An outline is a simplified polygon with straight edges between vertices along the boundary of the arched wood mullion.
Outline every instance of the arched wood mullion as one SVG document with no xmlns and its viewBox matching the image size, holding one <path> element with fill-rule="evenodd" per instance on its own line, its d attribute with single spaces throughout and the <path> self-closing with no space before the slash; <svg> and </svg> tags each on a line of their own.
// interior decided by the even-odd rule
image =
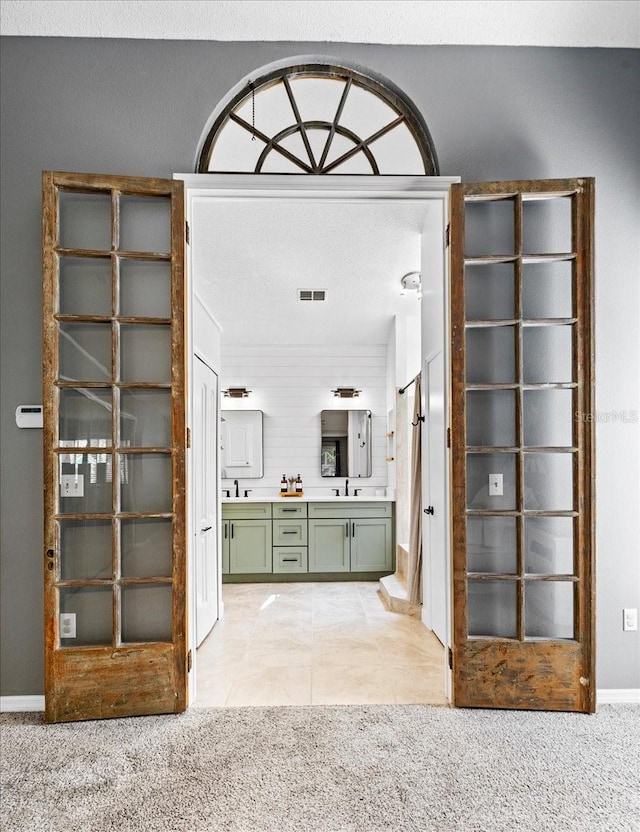
<svg viewBox="0 0 640 832">
<path fill-rule="evenodd" d="M 358 139 L 356 147 L 352 148 L 321 171 L 323 173 L 328 173 L 346 161 L 360 151 L 369 152 L 373 156 L 370 150 L 369 145 L 398 126 L 405 121 L 404 116 L 399 117 L 366 139 Z"/>
<path fill-rule="evenodd" d="M 229 114 L 229 118 L 249 132 L 262 140 L 268 146 L 268 150 L 274 149 L 297 166 L 303 169 L 307 174 L 313 174 L 314 170 L 293 154 L 276 144 L 274 139 L 270 139 L 263 133 L 233 112 Z M 297 131 L 297 125 L 294 125 L 292 132 Z M 264 149 L 261 156 L 266 155 Z M 260 171 L 256 166 L 256 172 Z"/>
<path fill-rule="evenodd" d="M 379 170 L 374 155 L 368 147 L 363 145 L 357 134 L 347 128 L 327 122 L 317 121 L 310 121 L 304 123 L 306 129 L 323 129 L 330 130 L 335 127 L 334 133 L 341 135 L 359 145 L 340 158 L 344 160 L 347 155 L 351 157 L 358 152 L 363 152 L 372 168 L 373 175 L 379 175 Z M 299 131 L 300 125 L 294 124 L 284 129 L 270 140 L 261 153 L 255 168 L 255 173 L 260 173 L 263 165 L 270 151 L 274 149 L 284 153 L 277 143 Z M 317 173 L 324 174 L 327 170 L 317 169 Z M 335 167 L 336 163 L 331 163 L 330 168 Z M 297 165 L 302 165 L 302 161 L 298 161 Z M 292 155 L 287 150 L 286 155 Z"/>
</svg>

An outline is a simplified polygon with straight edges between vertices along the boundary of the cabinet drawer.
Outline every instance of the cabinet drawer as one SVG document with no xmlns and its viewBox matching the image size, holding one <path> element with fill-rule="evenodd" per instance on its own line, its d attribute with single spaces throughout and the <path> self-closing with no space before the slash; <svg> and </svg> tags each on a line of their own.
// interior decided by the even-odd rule
<svg viewBox="0 0 640 832">
<path fill-rule="evenodd" d="M 309 503 L 308 510 L 309 514 L 309 518 L 345 518 L 392 517 L 393 503 L 389 502 L 356 502 L 346 501 L 342 502 L 338 501 L 332 502 Z"/>
<path fill-rule="evenodd" d="M 291 520 L 283 519 L 273 520 L 273 544 L 280 546 L 307 544 L 307 522 L 306 518 L 297 519 L 293 517 Z"/>
<path fill-rule="evenodd" d="M 305 503 L 288 504 L 284 505 L 273 503 L 273 517 L 278 518 L 307 517 L 307 504 Z"/>
<path fill-rule="evenodd" d="M 271 518 L 271 503 L 242 503 L 222 503 L 222 519 L 256 519 Z"/>
<path fill-rule="evenodd" d="M 273 573 L 306 573 L 308 570 L 308 551 L 306 546 L 297 547 L 297 546 L 285 547 L 274 547 L 273 552 Z"/>
</svg>

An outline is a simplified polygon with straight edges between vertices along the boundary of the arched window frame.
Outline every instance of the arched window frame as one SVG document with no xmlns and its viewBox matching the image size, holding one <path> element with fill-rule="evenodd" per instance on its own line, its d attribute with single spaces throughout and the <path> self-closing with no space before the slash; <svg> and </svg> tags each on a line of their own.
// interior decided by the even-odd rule
<svg viewBox="0 0 640 832">
<path fill-rule="evenodd" d="M 265 160 L 272 151 L 281 154 L 299 169 L 295 172 L 319 175 L 330 174 L 351 156 L 362 152 L 369 163 L 372 175 L 381 175 L 375 154 L 370 145 L 401 124 L 406 125 L 419 153 L 424 169 L 420 175 L 439 176 L 439 166 L 435 147 L 426 123 L 412 101 L 390 81 L 375 73 L 343 64 L 315 60 L 308 62 L 297 61 L 285 65 L 258 70 L 255 76 L 235 89 L 214 119 L 201 145 L 196 165 L 196 173 L 262 173 Z M 290 80 L 304 78 L 334 79 L 344 81 L 344 87 L 339 105 L 332 123 L 301 119 Z M 227 171 L 210 168 L 216 141 L 230 121 L 234 121 L 260 139 L 265 145 L 255 166 L 250 169 Z M 278 84 L 283 85 L 290 102 L 294 119 L 290 125 L 273 136 L 268 136 L 237 115 L 237 111 L 249 100 L 258 97 L 260 92 Z M 370 136 L 361 137 L 339 123 L 346 99 L 354 85 L 376 96 L 397 114 L 397 118 Z M 316 160 L 310 151 L 306 129 L 327 129 L 329 135 L 322 157 Z M 353 141 L 353 147 L 339 158 L 327 163 L 327 155 L 334 135 L 341 135 Z M 294 133 L 300 133 L 309 158 L 306 162 L 290 153 L 280 142 Z M 414 170 L 405 173 L 416 174 Z"/>
</svg>

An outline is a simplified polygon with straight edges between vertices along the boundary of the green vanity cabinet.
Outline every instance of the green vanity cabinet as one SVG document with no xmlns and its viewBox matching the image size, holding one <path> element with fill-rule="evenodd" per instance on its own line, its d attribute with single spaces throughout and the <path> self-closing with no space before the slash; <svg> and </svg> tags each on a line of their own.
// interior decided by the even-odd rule
<svg viewBox="0 0 640 832">
<path fill-rule="evenodd" d="M 309 572 L 365 572 L 392 571 L 393 557 L 393 508 L 391 502 L 351 503 L 309 503 Z"/>
<path fill-rule="evenodd" d="M 272 575 L 275 580 L 295 580 L 295 575 L 300 575 L 302 580 L 329 579 L 332 574 L 349 573 L 388 573 L 393 571 L 393 503 L 386 501 L 336 501 L 310 502 L 299 500 L 293 503 L 283 501 L 275 503 L 241 502 L 222 503 L 222 540 L 223 574 L 228 581 L 265 580 L 263 576 Z"/>
<path fill-rule="evenodd" d="M 223 505 L 223 574 L 225 570 L 225 561 L 227 566 L 227 574 L 234 575 L 271 573 L 273 568 L 272 535 L 271 503 L 252 503 L 243 505 L 227 504 Z"/>
</svg>

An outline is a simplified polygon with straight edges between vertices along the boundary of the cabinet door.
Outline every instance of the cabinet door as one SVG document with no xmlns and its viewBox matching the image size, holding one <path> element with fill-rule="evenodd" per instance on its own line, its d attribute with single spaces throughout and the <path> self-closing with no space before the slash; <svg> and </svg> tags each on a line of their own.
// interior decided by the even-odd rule
<svg viewBox="0 0 640 832">
<path fill-rule="evenodd" d="M 392 524 L 390 519 L 379 518 L 377 519 L 366 519 L 352 520 L 350 525 L 351 537 L 351 572 L 392 570 Z"/>
<path fill-rule="evenodd" d="M 309 572 L 350 572 L 350 559 L 349 548 L 350 538 L 350 525 L 348 520 L 324 519 L 309 520 Z"/>
<path fill-rule="evenodd" d="M 222 574 L 229 574 L 230 568 L 230 529 L 231 521 L 225 520 L 222 524 Z"/>
<path fill-rule="evenodd" d="M 268 573 L 272 572 L 272 537 L 271 520 L 231 520 L 230 525 L 230 574 L 241 574 Z"/>
</svg>

